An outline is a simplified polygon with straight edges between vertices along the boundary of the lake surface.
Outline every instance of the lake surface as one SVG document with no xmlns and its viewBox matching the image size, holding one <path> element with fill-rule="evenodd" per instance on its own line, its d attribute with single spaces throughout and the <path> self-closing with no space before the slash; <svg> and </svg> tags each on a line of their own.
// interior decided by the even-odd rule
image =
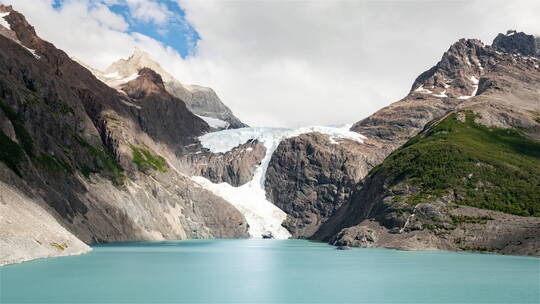
<svg viewBox="0 0 540 304">
<path fill-rule="evenodd" d="M 86 255 L 39 260 L 0 268 L 0 302 L 97 303 L 231 302 L 282 302 L 326 303 L 330 302 L 397 303 L 540 303 L 540 259 L 535 258 L 461 253 L 400 251 L 380 249 L 357 249 L 342 251 L 325 244 L 298 240 L 193 240 L 150 243 L 132 243 L 95 246 L 93 251 Z"/>
</svg>

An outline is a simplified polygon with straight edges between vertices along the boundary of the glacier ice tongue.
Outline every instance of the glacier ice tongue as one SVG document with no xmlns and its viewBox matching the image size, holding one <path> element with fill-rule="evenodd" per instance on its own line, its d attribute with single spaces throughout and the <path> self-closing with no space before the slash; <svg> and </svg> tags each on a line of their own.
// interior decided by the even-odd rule
<svg viewBox="0 0 540 304">
<path fill-rule="evenodd" d="M 267 128 L 261 127 L 224 130 L 203 135 L 199 139 L 203 147 L 214 153 L 225 153 L 248 141 L 257 140 L 263 143 L 266 149 L 265 156 L 257 168 L 251 181 L 238 187 L 234 187 L 227 183 L 213 183 L 204 177 L 196 176 L 191 178 L 203 187 L 226 200 L 236 207 L 244 216 L 249 225 L 249 235 L 254 238 L 261 238 L 267 234 L 277 239 L 285 239 L 290 237 L 290 233 L 281 225 L 286 218 L 287 214 L 266 199 L 265 182 L 266 172 L 272 155 L 282 140 L 312 132 L 319 132 L 330 136 L 330 143 L 335 142 L 334 138 L 348 139 L 363 143 L 364 136 L 358 133 L 349 131 L 350 124 L 340 128 L 336 127 L 313 126 L 295 129 L 279 128 Z"/>
</svg>

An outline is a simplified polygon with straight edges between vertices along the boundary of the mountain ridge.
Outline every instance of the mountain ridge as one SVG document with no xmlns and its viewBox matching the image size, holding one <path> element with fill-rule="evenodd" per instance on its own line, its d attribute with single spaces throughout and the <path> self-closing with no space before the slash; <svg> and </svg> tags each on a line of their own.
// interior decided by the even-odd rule
<svg viewBox="0 0 540 304">
<path fill-rule="evenodd" d="M 96 77 L 113 88 L 117 88 L 137 74 L 141 69 L 146 68 L 152 69 L 162 77 L 166 90 L 172 95 L 184 101 L 189 110 L 213 125 L 215 129 L 237 128 L 246 127 L 247 125 L 241 122 L 225 104 L 223 104 L 213 89 L 197 85 L 185 85 L 179 81 L 162 67 L 159 63 L 151 59 L 150 54 L 136 47 L 132 55 L 125 59 L 120 59 L 112 63 L 103 72 L 93 68 L 89 68 Z M 217 121 L 211 119 L 223 121 L 221 124 Z"/>
</svg>

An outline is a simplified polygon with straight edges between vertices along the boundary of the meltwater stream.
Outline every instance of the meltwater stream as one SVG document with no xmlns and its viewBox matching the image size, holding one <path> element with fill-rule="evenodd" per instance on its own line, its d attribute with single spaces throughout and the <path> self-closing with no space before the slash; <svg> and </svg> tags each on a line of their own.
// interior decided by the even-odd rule
<svg viewBox="0 0 540 304">
<path fill-rule="evenodd" d="M 93 251 L 87 255 L 37 260 L 21 264 L 0 267 L 0 303 L 24 302 L 57 303 L 109 303 L 224 302 L 334 303 L 338 302 L 379 303 L 539 303 L 540 258 L 460 253 L 400 251 L 380 249 L 357 249 L 341 251 L 324 244 L 298 240 L 253 240 L 201 240 L 114 244 L 95 246 Z"/>
</svg>

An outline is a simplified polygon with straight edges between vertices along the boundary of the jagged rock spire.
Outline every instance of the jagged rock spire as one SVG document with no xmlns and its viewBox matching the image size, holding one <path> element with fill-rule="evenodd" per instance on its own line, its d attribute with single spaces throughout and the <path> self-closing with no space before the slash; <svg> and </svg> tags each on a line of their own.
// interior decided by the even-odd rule
<svg viewBox="0 0 540 304">
<path fill-rule="evenodd" d="M 518 32 L 515 30 L 508 30 L 506 34 L 499 33 L 492 43 L 492 46 L 495 50 L 508 53 L 519 54 L 525 56 L 531 56 L 540 57 L 540 38 L 527 34 L 523 32 Z"/>
</svg>

